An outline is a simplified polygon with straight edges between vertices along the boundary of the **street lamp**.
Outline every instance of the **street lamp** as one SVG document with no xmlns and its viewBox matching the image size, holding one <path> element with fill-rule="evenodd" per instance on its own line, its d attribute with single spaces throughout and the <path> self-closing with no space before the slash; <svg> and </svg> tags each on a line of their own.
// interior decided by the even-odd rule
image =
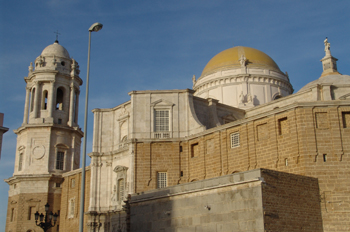
<svg viewBox="0 0 350 232">
<path fill-rule="evenodd" d="M 35 222 L 37 226 L 41 227 L 44 231 L 45 232 L 52 227 L 54 227 L 57 221 L 58 215 L 56 212 L 54 215 L 52 211 L 48 214 L 50 204 L 49 206 L 48 202 L 45 206 L 45 216 L 42 212 L 40 215 L 38 211 L 34 214 L 35 216 Z M 40 218 L 40 223 L 38 223 L 38 219 Z M 53 220 L 53 225 L 52 222 L 52 218 Z"/>
<path fill-rule="evenodd" d="M 103 25 L 100 23 L 95 23 L 90 26 L 89 31 L 89 35 L 88 54 L 87 69 L 86 90 L 85 106 L 84 123 L 84 135 L 83 146 L 82 175 L 81 192 L 80 211 L 79 228 L 79 232 L 83 232 L 84 214 L 85 189 L 85 176 L 86 156 L 86 151 L 87 131 L 87 123 L 88 103 L 89 83 L 90 58 L 91 38 L 91 32 L 96 32 L 102 29 Z"/>
</svg>

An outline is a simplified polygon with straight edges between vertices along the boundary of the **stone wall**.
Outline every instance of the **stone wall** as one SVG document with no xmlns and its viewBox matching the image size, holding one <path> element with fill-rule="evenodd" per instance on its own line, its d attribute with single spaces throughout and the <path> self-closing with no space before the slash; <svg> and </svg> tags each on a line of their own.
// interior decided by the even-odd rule
<svg viewBox="0 0 350 232">
<path fill-rule="evenodd" d="M 320 185 L 320 190 L 324 231 L 345 231 L 350 229 L 350 175 L 349 171 L 350 159 L 350 129 L 346 122 L 346 113 L 350 111 L 350 107 L 340 101 L 333 101 L 326 104 L 314 102 L 308 103 L 296 103 L 285 108 L 277 108 L 267 113 L 256 113 L 250 112 L 250 117 L 221 126 L 177 141 L 157 140 L 138 140 L 136 145 L 135 166 L 136 173 L 135 180 L 135 192 L 141 192 L 157 188 L 157 172 L 167 172 L 168 178 L 168 186 L 216 177 L 259 168 L 264 168 L 318 178 Z M 240 137 L 239 146 L 231 148 L 231 134 L 238 132 Z"/>
<path fill-rule="evenodd" d="M 5 231 L 19 232 L 26 231 L 36 231 L 41 230 L 35 223 L 35 218 L 34 214 L 37 212 L 45 214 L 45 206 L 47 202 L 50 205 L 49 212 L 59 213 L 61 201 L 61 187 L 55 184 L 62 182 L 61 178 L 54 178 L 48 181 L 49 178 L 30 178 L 15 178 L 9 182 L 10 188 L 7 209 L 6 227 Z M 45 191 L 34 192 L 38 189 L 42 189 L 46 187 Z M 56 227 L 50 231 L 53 232 L 57 232 Z M 28 187 L 30 184 L 32 188 Z"/>
<path fill-rule="evenodd" d="M 81 192 L 81 169 L 76 170 L 63 175 L 64 181 L 62 185 L 62 189 L 60 219 L 60 231 L 69 232 L 74 232 L 79 231 L 79 223 Z M 90 167 L 87 167 L 85 175 L 86 179 L 85 184 L 85 202 L 84 211 L 86 212 L 89 206 L 90 190 L 90 182 L 91 176 L 90 171 Z M 84 231 L 89 231 L 87 226 L 89 217 L 86 214 L 84 217 Z M 71 205 L 74 204 L 74 206 Z"/>
<path fill-rule="evenodd" d="M 132 195 L 130 202 L 131 231 L 177 231 L 214 231 L 218 232 L 237 231 L 322 231 L 322 223 L 317 179 L 303 176 L 261 169 L 249 171 L 170 187 L 159 190 L 154 190 Z"/>
</svg>

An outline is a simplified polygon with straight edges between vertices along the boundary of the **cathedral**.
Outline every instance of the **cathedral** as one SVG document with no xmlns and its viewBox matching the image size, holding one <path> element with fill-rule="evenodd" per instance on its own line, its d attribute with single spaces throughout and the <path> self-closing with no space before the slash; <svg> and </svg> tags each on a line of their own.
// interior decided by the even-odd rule
<svg viewBox="0 0 350 232">
<path fill-rule="evenodd" d="M 86 169 L 84 232 L 115 232 L 218 231 L 350 231 L 350 76 L 339 74 L 337 67 L 337 59 L 331 55 L 330 44 L 326 38 L 324 45 L 325 56 L 321 59 L 320 78 L 307 84 L 295 94 L 288 73 L 282 71 L 272 58 L 263 52 L 250 47 L 236 46 L 220 52 L 207 63 L 200 77 L 192 77 L 192 89 L 130 91 L 130 100 L 113 108 L 94 109 L 92 152 L 88 154 L 91 158 L 91 164 Z M 13 176 L 5 180 L 9 186 L 6 226 L 5 232 L 33 232 L 42 230 L 36 225 L 35 212 L 44 212 L 45 203 L 49 203 L 51 211 L 58 214 L 57 223 L 48 231 L 55 232 L 78 231 L 82 172 L 80 165 L 81 140 L 84 135 L 78 124 L 78 109 L 81 80 L 78 62 L 71 58 L 67 50 L 56 41 L 44 49 L 30 66 L 26 82 L 23 123 L 15 132 L 17 136 L 16 156 Z"/>
</svg>

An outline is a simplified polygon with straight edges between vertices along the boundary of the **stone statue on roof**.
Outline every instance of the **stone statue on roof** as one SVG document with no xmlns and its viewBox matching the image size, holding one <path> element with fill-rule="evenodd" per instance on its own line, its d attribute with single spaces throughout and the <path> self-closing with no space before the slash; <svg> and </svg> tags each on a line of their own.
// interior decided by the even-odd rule
<svg viewBox="0 0 350 232">
<path fill-rule="evenodd" d="M 324 41 L 325 50 L 326 54 L 330 54 L 330 42 L 329 44 L 328 39 L 326 36 L 326 39 Z"/>
</svg>

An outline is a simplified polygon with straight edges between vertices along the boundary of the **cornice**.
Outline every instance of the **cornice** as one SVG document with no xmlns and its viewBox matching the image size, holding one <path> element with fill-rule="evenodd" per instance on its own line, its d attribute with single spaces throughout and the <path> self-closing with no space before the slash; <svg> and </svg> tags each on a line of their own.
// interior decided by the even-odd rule
<svg viewBox="0 0 350 232">
<path fill-rule="evenodd" d="M 59 126 L 57 124 L 51 123 L 41 123 L 39 124 L 27 124 L 23 125 L 17 129 L 15 130 L 13 130 L 15 134 L 18 134 L 25 130 L 29 128 L 35 128 L 50 127 L 54 129 L 64 130 L 73 132 L 77 133 L 82 136 L 84 136 L 84 134 L 81 130 L 81 128 L 77 127 Z"/>
<path fill-rule="evenodd" d="M 4 180 L 6 183 L 11 184 L 17 183 L 23 181 L 46 181 L 56 179 L 61 179 L 62 177 L 61 175 L 49 174 L 26 174 L 22 175 L 15 175 L 9 178 Z"/>
<path fill-rule="evenodd" d="M 289 81 L 280 78 L 267 75 L 255 74 L 238 74 L 236 75 L 222 76 L 218 77 L 214 77 L 211 79 L 202 82 L 197 85 L 198 81 L 196 83 L 196 87 L 195 85 L 193 89 L 196 91 L 196 94 L 199 94 L 203 92 L 217 87 L 218 86 L 226 86 L 238 84 L 246 82 L 249 83 L 259 84 L 263 85 L 267 84 L 279 86 L 283 89 L 284 89 L 293 93 L 294 91 L 293 87 Z M 240 81 L 236 80 L 241 78 L 246 78 L 246 80 Z M 211 86 L 209 87 L 204 87 L 209 84 Z M 235 81 L 231 81 L 233 78 Z M 262 79 L 264 81 L 258 81 Z M 201 90 L 200 91 L 201 88 L 205 88 Z"/>
<path fill-rule="evenodd" d="M 101 108 L 96 108 L 92 110 L 93 113 L 98 112 L 108 112 L 115 111 L 121 108 L 122 108 L 127 105 L 131 104 L 131 100 L 128 100 L 128 101 L 116 106 L 112 108 L 107 108 L 99 109 Z"/>
</svg>

